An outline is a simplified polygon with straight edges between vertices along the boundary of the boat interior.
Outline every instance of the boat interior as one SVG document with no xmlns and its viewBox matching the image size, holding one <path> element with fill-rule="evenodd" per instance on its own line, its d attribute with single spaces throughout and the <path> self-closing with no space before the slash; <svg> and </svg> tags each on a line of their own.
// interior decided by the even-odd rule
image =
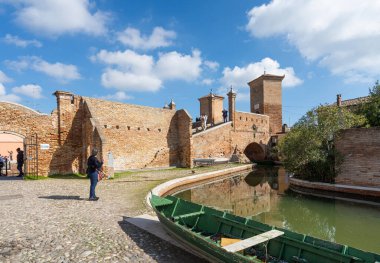
<svg viewBox="0 0 380 263">
<path fill-rule="evenodd" d="M 233 254 L 243 262 L 323 262 L 327 263 L 334 262 L 380 262 L 380 259 L 378 255 L 335 243 L 315 238 L 310 236 L 271 226 L 249 219 L 237 216 L 208 207 L 183 200 L 173 196 L 162 197 L 152 196 L 151 202 L 153 207 L 157 213 L 190 236 L 196 237 L 199 242 L 203 243 L 207 242 L 206 246 L 214 249 L 218 249 L 228 254 Z"/>
</svg>

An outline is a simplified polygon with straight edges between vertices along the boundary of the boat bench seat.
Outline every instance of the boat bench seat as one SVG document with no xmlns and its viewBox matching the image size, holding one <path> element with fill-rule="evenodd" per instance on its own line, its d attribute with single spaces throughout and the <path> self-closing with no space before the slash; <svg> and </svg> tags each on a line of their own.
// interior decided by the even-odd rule
<svg viewBox="0 0 380 263">
<path fill-rule="evenodd" d="M 158 207 L 163 206 L 171 205 L 174 202 L 168 199 L 160 198 L 162 199 L 154 200 L 154 206 Z"/>
<path fill-rule="evenodd" d="M 252 237 L 248 238 L 232 244 L 223 247 L 226 251 L 231 252 L 237 252 L 264 242 L 268 241 L 284 234 L 284 232 L 277 230 L 274 229 Z"/>
<path fill-rule="evenodd" d="M 172 217 L 176 220 L 182 219 L 190 217 L 193 217 L 202 215 L 205 213 L 202 211 L 198 212 L 196 212 L 185 214 L 180 215 Z"/>
</svg>

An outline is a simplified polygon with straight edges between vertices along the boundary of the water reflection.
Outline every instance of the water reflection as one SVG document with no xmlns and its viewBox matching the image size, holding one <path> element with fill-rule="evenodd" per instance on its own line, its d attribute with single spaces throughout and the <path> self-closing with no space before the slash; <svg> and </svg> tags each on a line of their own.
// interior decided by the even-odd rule
<svg viewBox="0 0 380 263">
<path fill-rule="evenodd" d="M 202 204 L 265 223 L 289 229 L 293 231 L 352 246 L 373 252 L 380 253 L 380 208 L 326 199 L 305 197 L 287 191 L 288 187 L 288 177 L 286 171 L 281 167 L 271 167 L 265 166 L 256 168 L 253 172 L 199 187 L 177 194 L 181 198 L 197 203 Z"/>
</svg>

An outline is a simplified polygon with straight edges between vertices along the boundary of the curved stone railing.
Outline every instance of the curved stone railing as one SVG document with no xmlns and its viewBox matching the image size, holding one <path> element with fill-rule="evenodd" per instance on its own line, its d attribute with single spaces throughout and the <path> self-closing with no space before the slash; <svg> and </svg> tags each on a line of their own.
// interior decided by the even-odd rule
<svg viewBox="0 0 380 263">
<path fill-rule="evenodd" d="M 234 173 L 236 173 L 251 170 L 255 166 L 252 164 L 246 165 L 214 171 L 206 173 L 200 174 L 179 178 L 174 179 L 166 182 L 157 186 L 150 191 L 146 197 L 145 202 L 151 207 L 149 200 L 150 200 L 152 194 L 159 196 L 164 196 L 174 194 L 174 193 L 210 182 L 222 179 L 227 177 Z"/>
</svg>

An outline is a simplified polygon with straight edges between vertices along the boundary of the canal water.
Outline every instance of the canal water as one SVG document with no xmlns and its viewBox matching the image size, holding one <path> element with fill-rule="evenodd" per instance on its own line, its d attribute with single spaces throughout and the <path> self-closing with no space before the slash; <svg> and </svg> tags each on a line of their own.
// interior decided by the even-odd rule
<svg viewBox="0 0 380 263">
<path fill-rule="evenodd" d="M 273 225 L 326 240 L 350 246 L 380 254 L 380 207 L 343 201 L 303 196 L 292 192 L 288 188 L 288 176 L 283 167 L 257 166 L 255 170 L 247 174 L 243 174 L 181 192 L 176 195 L 180 198 L 228 212 L 236 215 L 250 218 L 267 224 Z"/>
</svg>

